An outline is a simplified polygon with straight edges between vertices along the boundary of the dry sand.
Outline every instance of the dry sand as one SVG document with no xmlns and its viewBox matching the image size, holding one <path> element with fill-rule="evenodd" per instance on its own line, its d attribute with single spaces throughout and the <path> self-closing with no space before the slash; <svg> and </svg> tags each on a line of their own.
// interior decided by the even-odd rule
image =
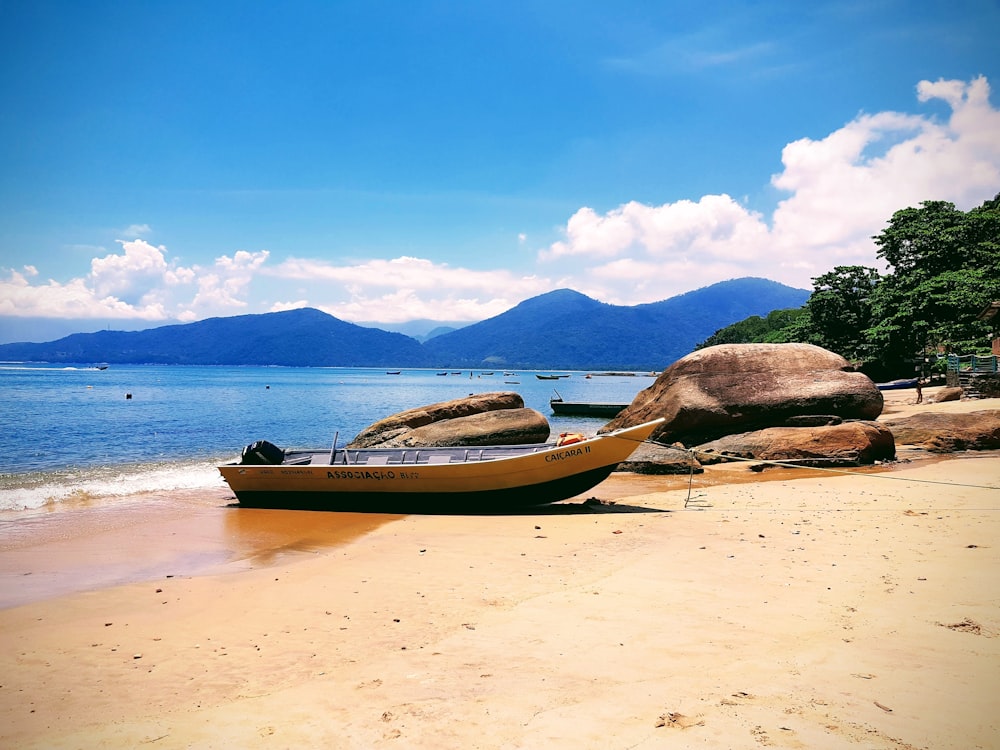
<svg viewBox="0 0 1000 750">
<path fill-rule="evenodd" d="M 678 748 L 994 748 L 1000 746 L 1000 457 L 992 452 L 914 461 L 856 475 L 788 469 L 752 474 L 743 465 L 714 469 L 691 479 L 614 476 L 586 496 L 533 513 L 493 516 L 377 516 L 248 510 L 226 507 L 232 495 L 151 497 L 115 510 L 84 507 L 39 518 L 0 546 L 4 607 L 0 612 L 0 748 L 410 748 Z M 912 412 L 912 391 L 888 395 L 886 418 Z M 999 408 L 993 400 L 918 407 L 937 411 Z"/>
</svg>

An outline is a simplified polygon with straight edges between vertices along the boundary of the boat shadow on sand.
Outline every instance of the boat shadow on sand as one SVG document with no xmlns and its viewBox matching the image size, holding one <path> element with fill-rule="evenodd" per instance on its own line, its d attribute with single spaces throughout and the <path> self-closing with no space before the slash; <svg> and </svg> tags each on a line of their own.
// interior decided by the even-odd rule
<svg viewBox="0 0 1000 750">
<path fill-rule="evenodd" d="M 319 506 L 308 508 L 244 508 L 237 502 L 229 503 L 224 507 L 244 511 L 274 511 L 293 512 L 344 513 L 373 516 L 403 516 L 407 515 L 460 516 L 565 516 L 593 514 L 617 514 L 666 513 L 673 512 L 666 509 L 603 500 L 593 497 L 579 501 L 565 501 L 549 504 L 533 505 L 520 507 L 484 508 L 477 509 L 445 507 L 428 507 L 369 509 L 371 510 L 326 508 Z"/>
<path fill-rule="evenodd" d="M 549 505 L 536 506 L 529 508 L 516 509 L 481 513 L 468 513 L 463 515 L 551 515 L 612 514 L 665 513 L 670 511 L 664 509 L 611 501 L 603 501 L 596 498 L 589 499 L 577 502 L 566 501 Z"/>
</svg>

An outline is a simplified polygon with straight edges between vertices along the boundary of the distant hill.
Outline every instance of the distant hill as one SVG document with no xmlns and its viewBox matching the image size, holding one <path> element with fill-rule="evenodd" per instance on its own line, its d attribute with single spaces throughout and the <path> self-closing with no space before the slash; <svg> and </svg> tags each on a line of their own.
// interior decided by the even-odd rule
<svg viewBox="0 0 1000 750">
<path fill-rule="evenodd" d="M 427 365 L 426 355 L 418 341 L 401 334 L 366 328 L 342 321 L 318 310 L 307 308 L 281 312 L 208 319 L 190 324 L 165 326 L 136 332 L 108 331 L 72 335 L 46 344 L 20 343 L 0 345 L 0 359 L 76 363 L 105 362 L 111 364 L 132 363 L 157 364 L 418 367 Z"/>
<path fill-rule="evenodd" d="M 633 306 L 618 306 L 602 303 L 572 290 L 558 290 L 528 300 L 501 315 L 427 341 L 423 346 L 438 367 L 502 367 L 512 369 L 661 369 L 692 351 L 696 345 L 721 328 L 751 315 L 766 315 L 770 310 L 802 306 L 811 293 L 760 278 L 745 278 L 720 283 L 659 302 Z"/>
<path fill-rule="evenodd" d="M 442 321 L 423 319 L 409 321 L 400 323 L 361 322 L 357 324 L 369 328 L 377 328 L 387 331 L 401 333 L 422 342 L 434 337 L 459 329 L 469 324 L 469 321 Z"/>
<path fill-rule="evenodd" d="M 314 309 L 209 319 L 190 324 L 165 326 L 141 331 L 103 331 L 75 334 L 47 343 L 0 344 L 0 360 L 66 363 L 153 363 L 162 364 L 499 368 L 520 369 L 614 369 L 659 370 L 692 351 L 696 345 L 727 325 L 754 315 L 766 316 L 771 310 L 800 307 L 811 293 L 760 278 L 744 278 L 720 283 L 659 302 L 634 306 L 612 306 L 565 288 L 527 300 L 499 316 L 419 342 L 406 335 L 348 323 Z"/>
</svg>

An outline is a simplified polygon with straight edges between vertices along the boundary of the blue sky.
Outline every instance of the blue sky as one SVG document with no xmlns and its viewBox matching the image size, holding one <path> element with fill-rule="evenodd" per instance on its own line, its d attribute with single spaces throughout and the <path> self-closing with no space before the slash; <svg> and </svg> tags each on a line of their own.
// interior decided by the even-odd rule
<svg viewBox="0 0 1000 750">
<path fill-rule="evenodd" d="M 965 211 L 1000 192 L 1000 114 L 992 88 L 1000 84 L 1000 4 L 994 1 L 682 2 L 60 2 L 0 2 L 0 340 L 44 340 L 73 331 L 152 326 L 310 305 L 351 321 L 482 320 L 545 291 L 566 286 L 615 305 L 656 301 L 733 277 L 762 276 L 803 288 L 838 264 L 877 265 L 871 240 L 896 210 L 926 200 L 950 200 Z"/>
</svg>

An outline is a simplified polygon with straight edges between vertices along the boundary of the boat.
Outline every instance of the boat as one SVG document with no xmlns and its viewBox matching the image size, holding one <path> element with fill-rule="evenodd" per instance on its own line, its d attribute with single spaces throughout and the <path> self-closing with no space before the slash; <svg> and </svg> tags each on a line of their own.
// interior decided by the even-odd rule
<svg viewBox="0 0 1000 750">
<path fill-rule="evenodd" d="M 608 418 L 615 417 L 629 405 L 625 403 L 597 402 L 567 402 L 556 392 L 555 396 L 550 399 L 549 403 L 553 413 L 557 415 L 590 416 Z"/>
<path fill-rule="evenodd" d="M 664 421 L 660 419 L 592 437 L 564 433 L 557 441 L 539 444 L 447 447 L 336 449 L 336 436 L 332 449 L 286 451 L 266 441 L 258 441 L 245 447 L 239 460 L 217 467 L 242 507 L 398 513 L 425 512 L 487 512 L 547 505 L 578 495 L 600 483 Z"/>
<path fill-rule="evenodd" d="M 386 374 L 389 375 L 400 375 L 401 373 L 401 371 L 387 371 Z"/>
<path fill-rule="evenodd" d="M 560 375 L 548 375 L 536 374 L 536 378 L 539 380 L 556 380 L 560 379 Z"/>
<path fill-rule="evenodd" d="M 878 390 L 892 390 L 914 388 L 918 382 L 918 378 L 904 378 L 882 383 L 877 383 L 876 386 Z"/>
</svg>

